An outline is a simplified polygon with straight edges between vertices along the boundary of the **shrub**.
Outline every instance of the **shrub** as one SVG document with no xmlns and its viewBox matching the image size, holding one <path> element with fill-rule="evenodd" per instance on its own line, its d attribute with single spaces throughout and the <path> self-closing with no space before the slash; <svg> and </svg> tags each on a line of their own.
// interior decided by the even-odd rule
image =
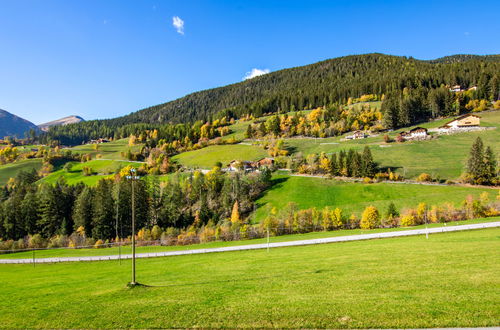
<svg viewBox="0 0 500 330">
<path fill-rule="evenodd" d="M 82 171 L 83 171 L 83 175 L 86 176 L 90 176 L 94 174 L 94 172 L 92 168 L 88 166 L 83 166 Z"/>
<path fill-rule="evenodd" d="M 414 210 L 407 210 L 403 215 L 400 220 L 401 226 L 405 227 L 410 226 L 414 226 L 416 223 L 416 218 Z"/>
<path fill-rule="evenodd" d="M 41 235 L 40 234 L 36 234 L 34 235 L 29 237 L 29 244 L 28 244 L 30 248 L 40 248 L 44 247 L 45 243 L 45 241 Z"/>
<path fill-rule="evenodd" d="M 100 239 L 96 241 L 94 245 L 94 248 L 102 248 L 106 247 L 103 245 L 105 244 L 103 240 Z"/>
<path fill-rule="evenodd" d="M 71 172 L 73 165 L 71 162 L 67 162 L 64 166 L 63 168 L 65 172 Z"/>
<path fill-rule="evenodd" d="M 368 206 L 363 212 L 362 217 L 360 223 L 360 228 L 363 229 L 372 229 L 377 227 L 380 226 L 380 216 L 379 212 L 376 207 L 372 206 Z"/>
<path fill-rule="evenodd" d="M 417 181 L 420 182 L 432 182 L 432 177 L 427 173 L 422 173 L 418 176 Z"/>
</svg>

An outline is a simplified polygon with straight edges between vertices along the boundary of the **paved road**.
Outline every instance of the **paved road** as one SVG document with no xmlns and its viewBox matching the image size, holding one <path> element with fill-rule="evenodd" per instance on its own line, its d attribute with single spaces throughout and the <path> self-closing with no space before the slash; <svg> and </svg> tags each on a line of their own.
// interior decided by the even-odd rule
<svg viewBox="0 0 500 330">
<path fill-rule="evenodd" d="M 136 258 L 144 258 L 161 257 L 185 255 L 237 251 L 284 247 L 309 245 L 352 241 L 374 239 L 409 236 L 437 233 L 449 232 L 478 229 L 500 227 L 500 221 L 486 223 L 454 226 L 424 229 L 419 229 L 367 234 L 343 236 L 326 238 L 313 239 L 283 242 L 257 244 L 234 246 L 215 248 L 199 249 L 176 251 L 149 253 L 142 253 L 136 254 Z M 35 263 L 77 262 L 80 261 L 95 261 L 116 260 L 120 259 L 118 255 L 112 255 L 108 256 L 69 257 L 59 257 L 42 258 L 36 259 Z M 33 259 L 0 259 L 0 264 L 21 264 L 32 263 Z M 129 259 L 133 256 L 129 254 L 120 256 L 123 259 Z"/>
</svg>

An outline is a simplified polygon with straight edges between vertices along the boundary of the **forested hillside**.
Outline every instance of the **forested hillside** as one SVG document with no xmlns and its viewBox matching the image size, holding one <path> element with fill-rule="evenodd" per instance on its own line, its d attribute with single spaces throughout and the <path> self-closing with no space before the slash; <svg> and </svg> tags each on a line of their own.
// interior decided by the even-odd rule
<svg viewBox="0 0 500 330">
<path fill-rule="evenodd" d="M 48 134 L 48 138 L 77 143 L 87 139 L 117 135 L 121 126 L 122 133 L 124 125 L 139 123 L 155 124 L 191 122 L 213 118 L 219 118 L 225 115 L 237 118 L 243 115 L 251 114 L 257 117 L 264 113 L 308 109 L 320 106 L 346 103 L 350 97 L 359 97 L 365 94 L 373 94 L 378 95 L 400 93 L 405 89 L 415 90 L 414 96 L 425 101 L 430 91 L 443 86 L 459 85 L 465 88 L 476 86 L 474 98 L 494 100 L 498 99 L 500 91 L 499 83 L 500 55 L 483 56 L 467 55 L 457 55 L 430 61 L 424 61 L 411 58 L 377 54 L 348 56 L 332 59 L 305 66 L 277 71 L 242 82 L 218 88 L 197 92 L 176 100 L 141 110 L 126 116 L 108 120 L 94 121 L 52 128 Z M 410 122 L 437 114 L 419 109 L 419 113 L 409 114 Z M 76 135 L 79 139 L 72 139 Z"/>
</svg>

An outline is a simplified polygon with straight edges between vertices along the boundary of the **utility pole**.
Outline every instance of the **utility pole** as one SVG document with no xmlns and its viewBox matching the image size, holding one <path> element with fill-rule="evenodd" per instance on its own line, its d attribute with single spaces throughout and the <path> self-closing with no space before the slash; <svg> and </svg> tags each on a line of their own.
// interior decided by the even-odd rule
<svg viewBox="0 0 500 330">
<path fill-rule="evenodd" d="M 135 181 L 141 178 L 135 175 L 137 170 L 133 167 L 131 170 L 131 175 L 126 177 L 127 179 L 131 180 L 132 194 L 131 200 L 132 220 L 132 281 L 127 286 L 132 287 L 139 285 L 136 281 L 136 266 L 135 243 L 135 189 Z"/>
</svg>

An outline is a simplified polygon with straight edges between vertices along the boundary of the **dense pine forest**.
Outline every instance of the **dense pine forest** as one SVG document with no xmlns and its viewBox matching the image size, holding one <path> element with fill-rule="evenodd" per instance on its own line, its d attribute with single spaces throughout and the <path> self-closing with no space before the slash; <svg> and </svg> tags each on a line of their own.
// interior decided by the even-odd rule
<svg viewBox="0 0 500 330">
<path fill-rule="evenodd" d="M 46 142 L 56 140 L 64 144 L 79 144 L 90 139 L 102 137 L 124 137 L 147 128 L 155 128 L 162 124 L 193 123 L 198 120 L 207 121 L 224 117 L 237 118 L 249 115 L 259 117 L 267 113 L 286 112 L 348 103 L 349 98 L 359 97 L 366 94 L 387 95 L 389 100 L 384 112 L 384 121 L 388 127 L 399 127 L 441 115 L 458 114 L 464 110 L 468 100 L 462 99 L 457 101 L 448 90 L 448 86 L 458 85 L 465 89 L 476 87 L 469 99 L 496 101 L 500 95 L 500 55 L 481 56 L 471 55 L 462 55 L 450 56 L 431 61 L 424 61 L 411 58 L 377 54 L 347 56 L 333 59 L 305 66 L 278 71 L 235 84 L 213 89 L 197 92 L 176 100 L 141 110 L 126 116 L 113 119 L 90 121 L 71 125 L 54 127 L 43 137 Z M 400 109 L 404 113 L 397 118 L 394 117 L 394 113 Z"/>
</svg>

